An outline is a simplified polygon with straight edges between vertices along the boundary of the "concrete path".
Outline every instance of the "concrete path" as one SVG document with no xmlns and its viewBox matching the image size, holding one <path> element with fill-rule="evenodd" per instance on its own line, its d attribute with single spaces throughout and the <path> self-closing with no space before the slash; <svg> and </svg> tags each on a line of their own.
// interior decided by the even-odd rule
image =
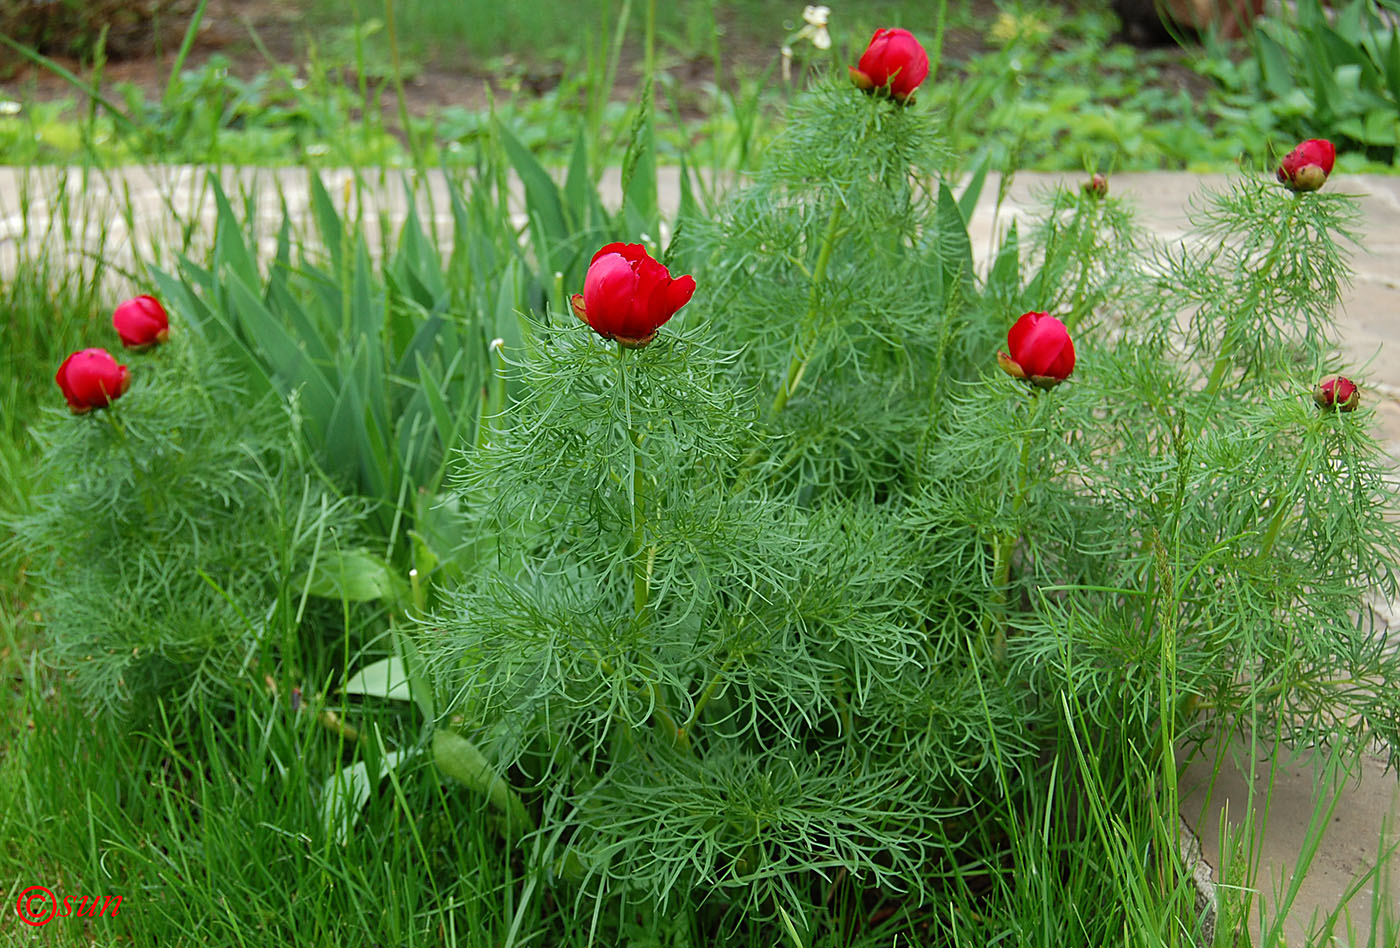
<svg viewBox="0 0 1400 948">
<path fill-rule="evenodd" d="M 197 218 L 206 222 L 192 233 L 194 246 L 209 244 L 213 209 L 204 168 L 129 169 L 109 177 L 91 177 L 74 170 L 0 170 L 0 279 L 11 270 L 19 249 L 53 239 L 26 227 L 19 202 L 28 201 L 31 222 L 52 213 L 67 217 L 89 250 L 124 266 L 138 253 L 143 259 L 163 259 L 179 235 L 175 220 Z M 1335 175 L 1326 187 L 1361 197 L 1363 248 L 1355 260 L 1356 278 L 1340 318 L 1344 348 L 1393 457 L 1400 458 L 1400 177 Z M 1384 828 L 1400 843 L 1400 797 L 1395 776 L 1369 759 L 1341 787 L 1337 806 L 1288 916 L 1288 944 L 1299 945 L 1308 919 L 1335 909 L 1356 877 L 1377 860 Z M 1273 776 L 1265 831 L 1254 840 L 1260 868 L 1257 884 L 1262 900 L 1272 912 L 1299 861 L 1316 799 L 1327 775 L 1320 761 L 1307 757 L 1281 759 Z M 1210 762 L 1194 764 L 1183 773 L 1183 816 L 1199 834 L 1206 861 L 1218 870 L 1231 841 L 1239 842 L 1252 778 L 1258 788 L 1269 784 L 1267 748 L 1253 753 L 1234 747 L 1212 789 Z M 1202 187 L 1221 188 L 1225 177 L 1177 173 L 1117 174 L 1109 182 L 1113 193 L 1136 203 L 1143 223 L 1163 239 L 1188 238 L 1187 200 Z M 256 183 L 256 208 L 270 243 L 283 201 L 295 220 L 309 222 L 306 172 L 295 169 L 264 171 L 228 168 L 219 175 L 232 195 Z M 991 215 L 997 182 L 989 180 L 972 222 L 974 247 L 984 256 L 995 227 L 1005 226 L 1011 216 L 1034 216 L 1038 194 L 1058 181 L 1077 187 L 1083 176 L 1023 173 L 1016 175 L 997 221 Z M 1365 932 L 1372 908 L 1391 911 L 1392 924 L 1400 924 L 1400 861 L 1396 859 L 1395 882 L 1384 892 L 1374 879 L 1362 882 L 1350 903 L 1350 916 Z M 399 172 L 391 172 L 366 199 L 366 220 L 376 243 L 382 222 L 392 227 L 405 211 Z M 444 181 L 436 175 L 430 183 L 435 210 L 424 219 L 443 234 L 451 231 Z M 322 177 L 339 207 L 349 205 L 349 174 L 327 171 Z M 678 193 L 674 169 L 663 169 L 662 206 L 674 210 Z M 1400 608 L 1391 603 L 1376 603 L 1400 638 Z M 615 206 L 619 197 L 616 173 L 604 181 L 605 196 Z M 1255 811 L 1265 810 L 1265 794 L 1253 798 Z"/>
</svg>

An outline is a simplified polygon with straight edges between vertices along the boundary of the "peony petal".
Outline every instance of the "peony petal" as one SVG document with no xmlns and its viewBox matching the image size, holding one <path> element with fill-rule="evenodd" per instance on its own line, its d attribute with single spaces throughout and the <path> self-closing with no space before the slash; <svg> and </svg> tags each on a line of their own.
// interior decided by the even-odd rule
<svg viewBox="0 0 1400 948">
<path fill-rule="evenodd" d="M 1070 345 L 1069 338 L 1062 325 L 1051 317 L 1039 320 L 1026 338 L 1022 350 L 1012 355 L 1030 376 L 1051 376 L 1055 374 L 1052 369 L 1062 357 L 1066 347 Z M 1071 348 L 1069 358 L 1072 366 L 1073 356 Z"/>
<path fill-rule="evenodd" d="M 695 280 L 689 275 L 684 275 L 671 282 L 667 289 L 666 300 L 668 319 L 689 302 L 696 288 Z"/>
<path fill-rule="evenodd" d="M 891 94 L 898 98 L 908 98 L 928 76 L 930 67 L 926 52 L 914 37 L 905 31 L 901 31 L 902 35 L 891 38 L 884 55 L 889 74 L 894 78 L 891 84 Z"/>
<path fill-rule="evenodd" d="M 631 313 L 638 287 L 638 277 L 632 265 L 620 253 L 609 253 L 595 258 L 586 276 L 583 295 L 585 313 L 590 326 L 603 335 L 610 336 L 625 329 Z"/>
<path fill-rule="evenodd" d="M 887 44 L 887 35 L 891 30 L 882 28 L 876 30 L 866 50 L 858 62 L 857 70 L 870 80 L 873 87 L 882 87 L 887 83 L 889 78 L 884 65 L 884 50 Z"/>
<path fill-rule="evenodd" d="M 1048 316 L 1047 312 L 1033 312 L 1024 313 L 1013 325 L 1008 332 L 1008 354 L 1015 360 L 1019 360 L 1027 337 L 1031 334 L 1039 320 Z"/>
<path fill-rule="evenodd" d="M 594 254 L 591 262 L 595 262 L 601 257 L 611 253 L 615 253 L 621 256 L 630 263 L 634 264 L 649 257 L 644 247 L 640 244 L 631 244 L 617 242 L 607 245 Z"/>
<path fill-rule="evenodd" d="M 67 357 L 59 368 L 55 376 L 55 381 L 59 386 L 71 409 L 75 412 L 82 412 L 88 410 L 87 406 L 78 400 L 72 387 L 72 383 L 67 379 L 67 374 L 72 364 L 80 353 L 74 352 Z"/>
</svg>

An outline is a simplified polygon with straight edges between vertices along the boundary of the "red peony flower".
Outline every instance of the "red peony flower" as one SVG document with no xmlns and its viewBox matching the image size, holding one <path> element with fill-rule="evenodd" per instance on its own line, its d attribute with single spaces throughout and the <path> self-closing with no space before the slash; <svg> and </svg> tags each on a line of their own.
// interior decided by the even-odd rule
<svg viewBox="0 0 1400 948">
<path fill-rule="evenodd" d="M 80 414 L 106 406 L 126 392 L 131 380 L 128 367 L 119 364 L 105 349 L 89 348 L 71 354 L 60 366 L 55 378 L 74 414 Z"/>
<path fill-rule="evenodd" d="M 1085 193 L 1095 198 L 1102 198 L 1107 196 L 1108 192 L 1108 182 L 1106 176 L 1101 173 L 1096 173 L 1092 175 L 1091 179 L 1083 184 L 1082 189 Z"/>
<path fill-rule="evenodd" d="M 1285 157 L 1277 171 L 1277 178 L 1289 189 L 1296 192 L 1316 191 L 1322 186 L 1333 169 L 1336 155 L 1335 145 L 1324 139 L 1310 139 L 1301 143 Z"/>
<path fill-rule="evenodd" d="M 1075 351 L 1066 327 L 1061 321 L 1043 312 L 1028 312 L 1019 318 L 1008 333 L 1008 352 L 998 352 L 998 364 L 1008 374 L 1042 388 L 1050 388 L 1065 380 L 1072 373 L 1075 363 Z"/>
<path fill-rule="evenodd" d="M 575 313 L 604 338 L 617 341 L 625 348 L 642 348 L 651 342 L 657 330 L 690 300 L 697 284 L 689 274 L 672 280 L 667 268 L 655 260 L 638 244 L 613 243 L 602 248 L 594 256 L 586 276 L 583 294 L 573 294 L 571 301 Z"/>
<path fill-rule="evenodd" d="M 119 304 L 113 313 L 112 322 L 120 337 L 124 347 L 138 350 L 148 348 L 167 341 L 169 333 L 169 323 L 167 314 L 160 302 L 150 295 L 141 295 Z"/>
<path fill-rule="evenodd" d="M 876 31 L 867 49 L 855 67 L 850 67 L 850 76 L 855 85 L 864 91 L 876 93 L 886 93 L 902 104 L 907 102 L 929 74 L 929 60 L 923 47 L 908 30 L 897 28 L 884 28 Z"/>
<path fill-rule="evenodd" d="M 1314 390 L 1313 397 L 1318 406 L 1325 410 L 1348 412 L 1356 410 L 1360 400 L 1360 392 L 1358 387 L 1351 379 L 1338 375 L 1330 375 L 1323 378 Z"/>
</svg>

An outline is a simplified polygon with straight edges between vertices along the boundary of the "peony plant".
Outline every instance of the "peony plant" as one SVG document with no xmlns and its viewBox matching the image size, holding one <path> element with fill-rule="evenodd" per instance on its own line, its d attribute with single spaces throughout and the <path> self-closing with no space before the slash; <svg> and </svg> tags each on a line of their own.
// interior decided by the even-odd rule
<svg viewBox="0 0 1400 948">
<path fill-rule="evenodd" d="M 1243 726 L 1299 740 L 1398 746 L 1396 690 L 1334 688 L 1335 681 L 1395 682 L 1400 658 L 1377 647 L 1378 628 L 1355 619 L 1371 586 L 1395 590 L 1395 496 L 1382 453 L 1340 381 L 1325 391 L 1340 414 L 1308 405 L 1316 367 L 1333 360 L 1332 312 L 1345 276 L 1346 199 L 1301 202 L 1255 178 L 1206 199 L 1196 222 L 1210 251 L 1165 247 L 1135 227 L 1128 207 L 1099 187 L 1055 192 L 1038 226 L 1007 229 L 988 266 L 975 266 L 965 220 L 978 185 L 956 192 L 935 117 L 902 107 L 924 76 L 913 36 L 880 30 L 852 76 L 868 97 L 829 81 L 799 100 L 765 167 L 710 220 L 691 218 L 664 255 L 695 275 L 676 279 L 640 247 L 612 243 L 596 253 L 572 309 L 588 325 L 541 320 L 509 367 L 518 396 L 489 442 L 459 466 L 459 501 L 495 546 L 420 637 L 449 710 L 453 747 L 470 746 L 529 813 L 538 864 L 560 884 L 705 916 L 704 931 L 769 931 L 778 906 L 798 930 L 819 931 L 837 904 L 892 904 L 906 933 L 936 920 L 967 875 L 996 877 L 984 900 L 1014 899 L 1048 857 L 1023 825 L 1055 825 L 1070 847 L 1112 841 L 1125 860 L 1178 850 L 1142 812 L 1176 812 L 1178 753 Z M 1175 897 L 1183 868 L 1166 856 L 1153 870 L 1173 933 L 1206 924 Z M 1076 921 L 1075 943 L 1106 944 L 1125 930 L 1122 903 L 1109 900 Z M 1084 800 L 1087 783 L 1117 810 L 1096 817 Z M 684 305 L 682 325 L 656 333 Z"/>
</svg>

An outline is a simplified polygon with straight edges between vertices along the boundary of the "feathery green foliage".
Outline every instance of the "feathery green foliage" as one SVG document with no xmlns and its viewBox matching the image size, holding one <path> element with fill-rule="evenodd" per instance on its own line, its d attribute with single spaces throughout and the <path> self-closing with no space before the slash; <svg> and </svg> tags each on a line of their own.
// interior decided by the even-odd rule
<svg viewBox="0 0 1400 948">
<path fill-rule="evenodd" d="M 77 692 L 87 699 L 115 706 L 177 688 L 186 694 L 225 686 L 231 678 L 259 667 L 283 641 L 268 641 L 269 603 L 292 609 L 293 600 L 276 595 L 296 586 L 316 557 L 355 540 L 355 506 L 336 497 L 297 449 L 285 408 L 251 399 L 236 377 L 203 348 L 178 340 L 136 360 L 131 391 L 108 407 L 79 417 L 55 416 L 39 436 L 46 446 L 42 481 L 54 485 L 16 525 L 17 542 L 30 553 L 38 587 L 36 605 L 44 617 L 50 661 L 73 674 Z"/>
<path fill-rule="evenodd" d="M 484 449 L 463 460 L 459 491 L 494 541 L 425 637 L 457 724 L 543 816 L 536 855 L 562 881 L 663 907 L 693 896 L 706 926 L 792 923 L 810 934 L 841 929 L 832 880 L 899 902 L 907 931 L 948 898 L 983 910 L 1028 891 L 999 867 L 1040 859 L 1059 867 L 1121 824 L 1157 855 L 1146 881 L 1082 911 L 1075 923 L 1091 944 L 1132 927 L 1169 940 L 1205 930 L 1176 841 L 1176 745 L 1240 727 L 1293 740 L 1395 746 L 1397 660 L 1364 610 L 1369 589 L 1394 590 L 1396 489 L 1362 415 L 1322 414 L 1308 396 L 1332 355 L 1331 316 L 1344 280 L 1349 200 L 1244 184 L 1211 199 L 1201 218 L 1202 248 L 1165 249 L 1139 230 L 1122 202 L 1056 191 L 1026 237 L 1007 229 L 985 275 L 974 271 L 966 215 L 982 183 L 976 176 L 961 198 L 939 177 L 938 118 L 825 83 L 800 102 L 762 170 L 709 221 L 690 221 L 666 256 L 697 275 L 697 297 L 647 350 L 614 350 L 581 325 L 536 325 L 510 371 L 520 394 Z M 997 373 L 993 353 L 1022 309 L 1053 309 L 1073 331 L 1080 362 L 1068 383 L 1044 393 Z M 1051 849 L 1021 828 L 1026 815 L 1064 826 Z M 994 888 L 972 896 L 966 878 L 988 872 Z M 1111 850 L 1125 879 L 1133 847 Z"/>
</svg>

